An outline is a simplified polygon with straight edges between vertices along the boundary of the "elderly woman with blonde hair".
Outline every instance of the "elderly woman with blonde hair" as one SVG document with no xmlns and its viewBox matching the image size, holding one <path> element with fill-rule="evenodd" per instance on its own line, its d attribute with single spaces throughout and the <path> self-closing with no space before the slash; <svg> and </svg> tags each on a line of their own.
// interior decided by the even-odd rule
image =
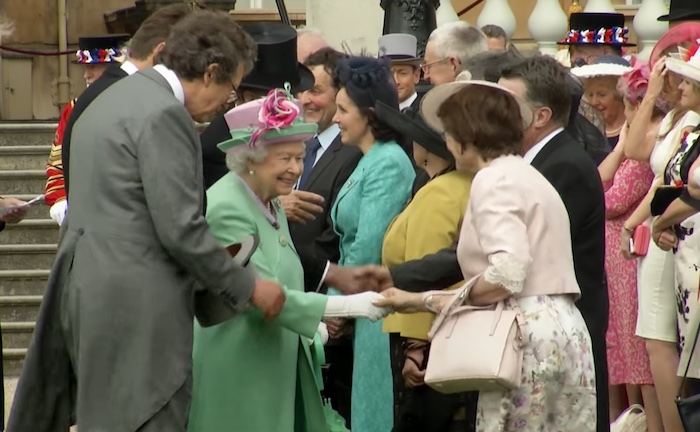
<svg viewBox="0 0 700 432">
<path fill-rule="evenodd" d="M 231 139 L 219 144 L 219 149 L 227 153 L 227 164 L 231 170 L 208 190 L 207 220 L 214 236 L 225 248 L 253 235 L 260 240 L 250 262 L 258 274 L 279 283 L 286 292 L 286 303 L 280 315 L 272 321 L 266 321 L 259 311 L 251 309 L 244 311 L 235 319 L 207 328 L 195 323 L 193 364 L 194 388 L 188 427 L 189 432 L 263 431 L 268 432 L 287 432 L 328 431 L 324 411 L 310 348 L 310 343 L 319 343 L 328 336 L 322 319 L 339 318 L 367 318 L 374 321 L 383 317 L 388 311 L 371 303 L 382 295 L 372 292 L 353 295 L 328 297 L 322 294 L 304 292 L 303 270 L 290 235 L 287 221 L 278 197 L 290 193 L 302 172 L 306 140 L 314 136 L 318 125 L 301 120 L 299 101 L 294 100 L 288 90 L 274 89 L 266 97 L 234 108 L 224 116 L 231 132 Z"/>
</svg>

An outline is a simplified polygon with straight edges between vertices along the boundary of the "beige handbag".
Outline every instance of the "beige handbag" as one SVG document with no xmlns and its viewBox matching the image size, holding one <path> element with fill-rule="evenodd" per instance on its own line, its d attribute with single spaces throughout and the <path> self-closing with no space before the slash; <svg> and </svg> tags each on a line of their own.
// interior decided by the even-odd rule
<svg viewBox="0 0 700 432">
<path fill-rule="evenodd" d="M 647 425 L 645 412 L 642 406 L 638 404 L 632 405 L 619 416 L 610 426 L 610 432 L 647 432 Z"/>
<path fill-rule="evenodd" d="M 429 334 L 431 342 L 429 356 L 424 380 L 431 388 L 442 393 L 455 393 L 469 391 L 493 391 L 513 389 L 519 386 L 521 382 L 524 338 L 524 319 L 517 303 L 512 297 L 493 306 L 481 307 L 465 305 L 470 291 L 480 274 L 465 284 L 460 293 L 455 295 L 436 318 Z"/>
</svg>

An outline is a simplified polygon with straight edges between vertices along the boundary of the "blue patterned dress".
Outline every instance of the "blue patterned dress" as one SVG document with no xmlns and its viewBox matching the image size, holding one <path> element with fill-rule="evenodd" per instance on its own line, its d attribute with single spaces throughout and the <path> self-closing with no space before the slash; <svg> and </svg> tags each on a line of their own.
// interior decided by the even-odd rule
<svg viewBox="0 0 700 432">
<path fill-rule="evenodd" d="M 411 189 L 415 176 L 413 165 L 404 151 L 396 142 L 377 143 L 363 156 L 358 165 L 341 189 L 331 213 L 335 229 L 340 237 L 340 265 L 351 266 L 381 263 L 382 244 L 385 233 L 392 220 L 403 210 L 411 195 Z M 372 323 L 365 319 L 358 319 L 355 326 L 351 414 L 352 432 L 390 432 L 393 426 L 393 388 L 388 334 L 382 333 L 382 321 Z"/>
</svg>

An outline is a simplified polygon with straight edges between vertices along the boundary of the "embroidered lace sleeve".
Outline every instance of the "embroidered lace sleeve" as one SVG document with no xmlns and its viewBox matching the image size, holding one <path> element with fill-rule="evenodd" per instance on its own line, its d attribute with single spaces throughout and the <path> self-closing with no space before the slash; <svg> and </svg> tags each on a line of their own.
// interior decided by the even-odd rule
<svg viewBox="0 0 700 432">
<path fill-rule="evenodd" d="M 482 251 L 488 258 L 490 264 L 483 275 L 487 282 L 500 285 L 513 294 L 520 293 L 523 289 L 531 261 L 530 246 L 525 220 L 525 203 L 514 182 L 505 171 L 504 167 L 492 166 L 479 172 L 473 181 L 470 200 L 470 207 Z"/>
</svg>

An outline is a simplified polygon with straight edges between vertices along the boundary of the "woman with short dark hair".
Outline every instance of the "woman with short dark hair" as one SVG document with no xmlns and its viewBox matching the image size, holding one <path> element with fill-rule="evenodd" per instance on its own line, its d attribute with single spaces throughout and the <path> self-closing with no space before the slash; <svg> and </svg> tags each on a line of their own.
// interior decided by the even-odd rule
<svg viewBox="0 0 700 432">
<path fill-rule="evenodd" d="M 339 89 L 336 98 L 337 110 L 333 120 L 339 127 L 342 144 L 358 147 L 364 153 L 357 166 L 339 192 L 331 212 L 334 227 L 340 238 L 340 256 L 339 265 L 350 266 L 372 264 L 380 264 L 383 238 L 391 221 L 401 212 L 410 198 L 415 171 L 408 156 L 398 143 L 400 134 L 376 116 L 375 109 L 376 103 L 382 103 L 398 111 L 398 93 L 388 66 L 383 60 L 360 55 L 339 61 L 338 70 Z M 354 361 L 351 414 L 352 429 L 364 432 L 385 432 L 391 430 L 393 423 L 393 391 L 390 361 L 389 336 L 382 332 L 382 324 L 358 318 L 355 323 L 354 346 Z"/>
<path fill-rule="evenodd" d="M 522 379 L 517 389 L 479 392 L 477 427 L 478 432 L 507 431 L 529 432 L 570 430 L 594 432 L 596 415 L 595 375 L 590 336 L 586 324 L 574 302 L 580 297 L 580 289 L 575 276 L 568 213 L 558 193 L 545 177 L 518 155 L 524 130 L 534 120 L 530 107 L 504 87 L 484 81 L 459 81 L 433 88 L 422 100 L 422 112 L 429 125 L 445 135 L 448 147 L 454 156 L 457 170 L 474 174 L 470 194 L 470 200 L 461 230 L 457 251 L 465 280 L 474 280 L 461 301 L 477 306 L 489 306 L 513 298 L 526 323 L 520 328 L 522 340 L 528 341 L 523 346 Z M 399 312 L 431 311 L 438 314 L 454 294 L 437 291 L 413 294 L 393 288 L 383 292 L 386 299 L 375 304 L 392 307 Z"/>
</svg>

